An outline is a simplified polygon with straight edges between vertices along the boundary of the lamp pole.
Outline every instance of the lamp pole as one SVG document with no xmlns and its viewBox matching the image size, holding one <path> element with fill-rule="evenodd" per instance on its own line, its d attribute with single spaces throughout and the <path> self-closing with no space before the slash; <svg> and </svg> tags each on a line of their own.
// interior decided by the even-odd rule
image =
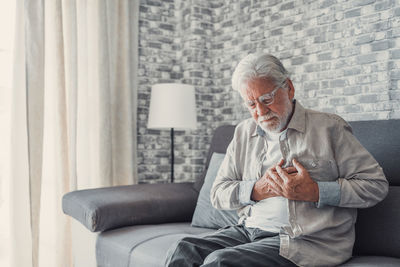
<svg viewBox="0 0 400 267">
<path fill-rule="evenodd" d="M 175 182 L 174 181 L 174 128 L 171 128 L 170 132 L 171 144 L 171 183 Z"/>
</svg>

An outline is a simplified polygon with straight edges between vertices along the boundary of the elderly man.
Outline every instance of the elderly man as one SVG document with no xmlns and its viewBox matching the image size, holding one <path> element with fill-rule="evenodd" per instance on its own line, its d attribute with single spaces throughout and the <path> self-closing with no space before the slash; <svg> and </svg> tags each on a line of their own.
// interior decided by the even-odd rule
<svg viewBox="0 0 400 267">
<path fill-rule="evenodd" d="M 294 100 L 295 89 L 284 66 L 276 57 L 266 54 L 251 54 L 240 61 L 234 72 L 232 79 L 232 87 L 239 92 L 252 117 L 240 123 L 237 127 L 211 191 L 211 201 L 217 209 L 237 209 L 240 219 L 237 225 L 225 228 L 203 238 L 188 237 L 181 240 L 167 258 L 167 266 L 333 266 L 344 262 L 351 257 L 355 236 L 356 209 L 373 206 L 387 196 L 388 184 L 380 166 L 352 134 L 350 126 L 339 116 L 306 109 Z"/>
</svg>

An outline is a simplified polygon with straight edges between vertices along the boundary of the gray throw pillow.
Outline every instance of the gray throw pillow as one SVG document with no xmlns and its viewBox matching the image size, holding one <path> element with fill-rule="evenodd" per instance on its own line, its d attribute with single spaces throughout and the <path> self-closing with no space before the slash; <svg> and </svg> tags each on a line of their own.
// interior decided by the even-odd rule
<svg viewBox="0 0 400 267">
<path fill-rule="evenodd" d="M 204 183 L 200 191 L 195 210 L 192 220 L 192 226 L 202 227 L 209 228 L 218 229 L 230 225 L 236 225 L 238 222 L 238 216 L 236 210 L 218 210 L 213 207 L 210 200 L 210 193 L 212 185 L 215 179 L 220 166 L 224 158 L 225 154 L 213 153 L 210 162 L 205 178 Z"/>
</svg>

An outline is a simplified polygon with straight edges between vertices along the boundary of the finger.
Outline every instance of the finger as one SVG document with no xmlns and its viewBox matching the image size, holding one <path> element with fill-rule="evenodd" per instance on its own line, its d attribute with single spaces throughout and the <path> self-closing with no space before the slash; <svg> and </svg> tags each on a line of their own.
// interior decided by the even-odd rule
<svg viewBox="0 0 400 267">
<path fill-rule="evenodd" d="M 290 178 L 287 172 L 284 170 L 279 166 L 277 166 L 276 169 L 277 173 L 283 181 L 285 181 L 286 182 L 289 178 L 290 180 Z"/>
<path fill-rule="evenodd" d="M 264 175 L 265 176 L 269 176 L 267 175 L 271 172 L 276 172 L 276 165 L 277 167 L 280 162 L 281 162 L 280 160 L 277 164 L 270 167 L 269 167 Z"/>
<path fill-rule="evenodd" d="M 275 165 L 278 166 L 282 167 L 284 162 L 284 159 L 282 158 L 281 157 L 280 161 Z"/>
<path fill-rule="evenodd" d="M 301 173 L 304 171 L 304 167 L 299 163 L 297 159 L 293 159 L 292 162 L 293 162 L 293 166 L 297 169 L 298 172 Z"/>
<path fill-rule="evenodd" d="M 278 162 L 274 165 L 269 168 L 268 168 L 267 172 L 271 170 L 274 171 L 276 171 L 276 167 L 278 166 L 282 166 L 284 162 L 284 160 L 282 157 L 279 162 Z"/>
<path fill-rule="evenodd" d="M 276 195 L 281 195 L 283 194 L 282 190 L 283 190 L 281 186 L 274 181 L 273 179 L 268 179 L 268 188 L 269 190 L 267 191 L 271 192 Z"/>
<path fill-rule="evenodd" d="M 270 175 L 270 173 L 277 171 L 272 167 L 268 168 L 267 170 L 262 177 L 265 179 L 268 179 Z"/>
<path fill-rule="evenodd" d="M 284 170 L 289 174 L 291 174 L 297 172 L 297 169 L 295 167 L 291 166 L 290 167 L 284 168 L 282 169 Z"/>
<path fill-rule="evenodd" d="M 280 176 L 279 177 L 278 173 L 271 170 L 268 171 L 269 177 L 268 181 L 269 180 L 271 180 L 281 188 L 283 187 L 284 182 Z"/>
</svg>

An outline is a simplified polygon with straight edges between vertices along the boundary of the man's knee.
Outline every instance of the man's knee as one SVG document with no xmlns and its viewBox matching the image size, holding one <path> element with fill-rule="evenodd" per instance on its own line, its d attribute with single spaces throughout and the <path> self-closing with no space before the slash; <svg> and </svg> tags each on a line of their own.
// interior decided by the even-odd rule
<svg viewBox="0 0 400 267">
<path fill-rule="evenodd" d="M 193 251 L 192 248 L 195 247 L 195 238 L 189 237 L 185 237 L 181 239 L 174 245 L 176 246 L 171 247 L 168 254 L 171 256 L 172 256 L 176 254 L 182 254 L 182 253 L 186 254 L 191 251 Z"/>
<path fill-rule="evenodd" d="M 210 266 L 221 266 L 219 267 L 226 266 L 232 266 L 232 261 L 236 261 L 234 260 L 237 259 L 238 255 L 239 252 L 232 248 L 227 248 L 223 249 L 217 250 L 208 255 L 205 259 L 203 265 L 205 266 L 209 265 Z"/>
<path fill-rule="evenodd" d="M 185 237 L 181 239 L 180 239 L 177 244 L 177 249 L 182 249 L 190 247 L 190 248 L 195 246 L 197 238 L 191 237 Z"/>
<path fill-rule="evenodd" d="M 168 266 L 181 266 L 185 264 L 191 257 L 187 257 L 192 254 L 197 250 L 193 249 L 196 246 L 195 241 L 196 243 L 196 238 L 188 237 L 184 237 L 168 250 L 165 265 Z"/>
</svg>

